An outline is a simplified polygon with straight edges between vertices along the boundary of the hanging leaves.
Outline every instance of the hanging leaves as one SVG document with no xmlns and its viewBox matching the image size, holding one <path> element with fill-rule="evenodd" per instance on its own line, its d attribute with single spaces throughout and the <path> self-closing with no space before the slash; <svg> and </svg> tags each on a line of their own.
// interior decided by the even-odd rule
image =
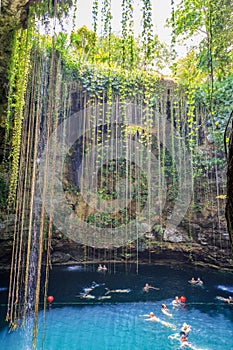
<svg viewBox="0 0 233 350">
<path fill-rule="evenodd" d="M 98 17 L 98 8 L 99 2 L 98 0 L 94 0 L 93 2 L 92 11 L 93 25 L 94 37 L 92 49 L 92 61 L 94 61 L 94 56 L 95 54 L 97 33 Z"/>
<path fill-rule="evenodd" d="M 145 65 L 150 60 L 152 55 L 153 37 L 153 29 L 152 14 L 152 10 L 151 1 L 149 0 L 142 0 L 142 9 L 143 21 L 142 38 L 142 42 L 144 50 L 145 60 Z"/>
<path fill-rule="evenodd" d="M 10 80 L 8 114 L 7 118 L 8 130 L 7 135 L 9 132 L 9 122 L 12 117 L 13 121 L 13 128 L 11 142 L 11 152 L 10 156 L 11 160 L 11 173 L 9 191 L 8 206 L 13 206 L 16 194 L 18 175 L 19 159 L 21 140 L 22 125 L 25 100 L 25 94 L 27 86 L 28 75 L 30 59 L 31 40 L 30 35 L 30 31 L 22 29 L 16 32 L 15 37 L 10 74 Z"/>
<path fill-rule="evenodd" d="M 131 70 L 134 66 L 134 46 L 133 19 L 133 1 L 131 0 L 123 0 L 122 3 L 122 18 L 121 22 L 122 26 L 122 55 L 123 67 L 129 67 Z"/>
</svg>

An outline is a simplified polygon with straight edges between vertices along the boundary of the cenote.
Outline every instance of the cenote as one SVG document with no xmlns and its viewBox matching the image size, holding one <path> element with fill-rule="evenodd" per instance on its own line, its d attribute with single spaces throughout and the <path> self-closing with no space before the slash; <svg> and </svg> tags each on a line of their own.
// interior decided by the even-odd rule
<svg viewBox="0 0 233 350">
<path fill-rule="evenodd" d="M 44 328 L 42 324 L 44 320 L 43 311 L 39 311 L 39 320 L 38 349 L 52 350 L 56 349 L 73 350 L 104 350 L 127 349 L 131 350 L 164 349 L 180 349 L 180 343 L 174 336 L 179 333 L 184 322 L 188 323 L 192 328 L 188 338 L 194 349 L 217 350 L 231 350 L 233 346 L 233 305 L 217 300 L 217 296 L 227 297 L 233 294 L 233 274 L 228 272 L 217 272 L 212 270 L 174 265 L 140 265 L 137 273 L 135 264 L 125 265 L 117 264 L 114 271 L 108 271 L 104 273 L 96 272 L 97 265 L 78 265 L 54 267 L 51 273 L 49 289 L 49 293 L 54 296 L 54 301 L 46 312 Z M 18 329 L 8 334 L 8 327 L 3 320 L 5 316 L 5 306 L 1 304 L 1 325 L 0 338 L 1 348 L 5 350 L 17 349 L 31 349 L 32 342 L 30 328 L 30 320 L 28 320 L 26 329 Z M 176 329 L 168 327 L 160 322 L 151 322 L 144 320 L 151 311 L 159 318 L 174 325 Z M 79 298 L 84 289 L 91 286 L 94 281 L 97 285 L 91 292 L 95 299 L 88 299 Z M 172 301 L 176 295 L 186 297 L 186 303 L 178 307 L 172 307 Z M 190 285 L 188 281 L 192 276 L 201 278 L 204 283 L 203 287 Z M 4 274 L 1 274 L 1 303 L 7 298 L 4 281 Z M 161 303 L 165 303 L 172 314 L 171 319 L 161 313 Z M 142 290 L 146 282 L 160 290 L 151 289 L 148 293 Z M 98 300 L 106 293 L 108 287 L 110 299 Z M 42 335 L 44 340 L 42 345 Z"/>
<path fill-rule="evenodd" d="M 7 350 L 166 350 L 172 349 L 233 350 L 233 283 L 233 134 L 232 130 L 233 88 L 233 29 L 232 0 L 192 1 L 110 0 L 0 0 L 0 80 L 2 88 L 0 96 L 0 271 L 0 349 Z M 162 42 L 155 29 L 159 27 L 154 15 L 166 13 L 160 7 L 166 2 L 170 9 L 170 18 L 163 20 L 170 23 L 171 35 L 167 43 Z M 185 342 L 181 332 L 184 322 L 192 327 Z M 180 38 L 185 44 L 186 55 L 178 56 Z M 202 279 L 203 286 L 189 283 L 192 277 Z M 92 25 L 83 22 L 84 12 L 92 17 Z M 177 295 L 181 300 L 176 307 L 171 303 Z M 106 264 L 107 270 L 97 271 L 99 264 Z"/>
</svg>

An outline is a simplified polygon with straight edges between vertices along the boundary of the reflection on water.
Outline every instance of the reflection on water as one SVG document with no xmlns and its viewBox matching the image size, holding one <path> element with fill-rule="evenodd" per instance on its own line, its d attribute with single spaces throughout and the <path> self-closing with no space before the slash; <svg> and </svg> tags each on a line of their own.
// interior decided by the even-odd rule
<svg viewBox="0 0 233 350">
<path fill-rule="evenodd" d="M 114 274 L 110 265 L 105 273 L 97 273 L 98 265 L 80 266 L 54 267 L 51 272 L 49 288 L 49 294 L 54 296 L 54 303 L 48 311 L 46 317 L 44 350 L 64 349 L 79 350 L 138 350 L 154 349 L 159 350 L 179 349 L 179 341 L 176 337 L 185 321 L 193 327 L 188 339 L 195 349 L 233 350 L 233 305 L 217 300 L 216 296 L 228 297 L 233 290 L 233 273 L 228 273 L 181 266 L 145 265 L 139 266 L 139 274 L 136 273 L 136 265 L 116 265 Z M 2 322 L 5 316 L 3 307 L 1 307 L 1 325 L 0 340 L 4 350 L 19 349 L 25 349 L 30 345 L 30 341 L 25 339 L 25 333 L 16 332 L 8 335 L 6 325 Z M 177 308 L 173 308 L 172 301 L 176 295 L 186 297 L 186 303 Z M 187 282 L 193 277 L 200 277 L 204 282 L 203 287 L 192 286 Z M 160 322 L 148 322 L 141 315 L 152 312 L 159 318 Z M 161 303 L 165 303 L 173 317 L 169 318 L 161 312 Z M 145 292 L 143 288 L 147 282 L 156 288 Z M 166 322 L 176 325 L 176 330 L 166 327 Z M 7 296 L 6 291 L 0 291 L 1 301 Z M 92 295 L 90 299 L 82 298 L 83 292 Z M 41 341 L 38 342 L 38 349 L 42 349 Z M 42 312 L 40 316 L 42 322 L 43 318 Z M 39 339 L 43 336 L 40 332 Z"/>
<path fill-rule="evenodd" d="M 218 285 L 217 288 L 224 291 L 228 292 L 233 293 L 233 286 L 231 286 L 225 285 L 227 286 L 223 285 Z"/>
</svg>

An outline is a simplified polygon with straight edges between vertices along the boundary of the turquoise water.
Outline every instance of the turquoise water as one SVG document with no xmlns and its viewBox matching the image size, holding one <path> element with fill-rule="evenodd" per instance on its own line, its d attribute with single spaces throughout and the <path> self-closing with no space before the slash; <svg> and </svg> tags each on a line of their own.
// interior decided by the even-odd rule
<svg viewBox="0 0 233 350">
<path fill-rule="evenodd" d="M 153 349 L 158 350 L 180 349 L 180 341 L 172 337 L 181 330 L 183 322 L 190 324 L 192 328 L 188 338 L 194 349 L 233 350 L 233 305 L 229 305 L 216 299 L 216 296 L 228 297 L 233 294 L 233 275 L 229 273 L 223 273 L 206 270 L 166 266 L 141 266 L 137 275 L 135 271 L 135 266 L 131 265 L 126 272 L 124 266 L 117 266 L 115 272 L 111 271 L 104 274 L 96 272 L 96 266 L 89 266 L 85 270 L 80 266 L 75 266 L 56 268 L 52 271 L 49 289 L 50 294 L 54 295 L 55 301 L 46 314 L 46 320 L 44 332 L 45 337 L 43 348 L 40 333 L 38 339 L 38 349 L 51 350 L 63 349 L 78 350 L 141 350 Z M 9 334 L 6 326 L 2 321 L 0 331 L 0 349 L 9 350 L 32 349 L 30 334 L 25 330 L 20 330 Z M 149 322 L 142 315 L 152 312 L 162 320 L 171 323 L 176 326 L 176 331 L 159 322 Z M 96 298 L 88 300 L 79 298 L 84 289 L 91 286 L 92 280 L 100 284 L 90 292 Z M 112 299 L 97 300 L 106 293 L 105 288 L 115 289 L 130 289 L 129 293 L 109 293 Z M 174 309 L 171 303 L 175 295 L 186 296 L 186 304 Z M 191 286 L 187 281 L 192 277 L 201 277 L 204 282 L 204 288 Z M 173 316 L 169 318 L 162 314 L 161 309 L 162 302 L 166 304 Z M 151 290 L 147 293 L 143 292 L 143 286 L 147 282 L 161 290 Z M 0 289 L 0 296 L 4 299 L 6 291 Z M 0 306 L 1 315 L 4 315 L 4 306 Z"/>
</svg>

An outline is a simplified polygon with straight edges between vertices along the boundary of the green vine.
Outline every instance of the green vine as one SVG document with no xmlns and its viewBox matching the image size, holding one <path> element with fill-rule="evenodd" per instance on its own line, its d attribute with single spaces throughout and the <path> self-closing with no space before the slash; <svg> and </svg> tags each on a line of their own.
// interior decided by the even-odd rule
<svg viewBox="0 0 233 350">
<path fill-rule="evenodd" d="M 7 122 L 8 120 L 8 131 L 10 126 L 9 121 L 11 118 L 13 121 L 13 126 L 11 142 L 11 151 L 10 155 L 11 163 L 11 173 L 9 189 L 8 204 L 10 207 L 14 204 L 16 193 L 18 178 L 19 159 L 20 155 L 21 137 L 22 128 L 25 99 L 25 95 L 27 86 L 30 58 L 30 51 L 32 43 L 31 38 L 31 31 L 21 29 L 15 33 L 15 37 L 13 53 L 11 64 L 10 77 L 9 81 L 10 81 L 8 105 Z"/>
<path fill-rule="evenodd" d="M 122 18 L 121 22 L 122 26 L 122 56 L 123 68 L 128 67 L 133 70 L 135 57 L 134 52 L 134 43 L 133 22 L 133 4 L 132 0 L 123 0 L 122 3 Z M 127 62 L 128 60 L 129 64 L 127 66 Z"/>
<path fill-rule="evenodd" d="M 152 14 L 152 10 L 151 1 L 149 0 L 142 0 L 143 5 L 142 7 L 143 19 L 143 23 L 142 38 L 144 51 L 145 61 L 145 66 L 150 60 L 152 56 L 153 48 L 153 29 Z"/>
</svg>

